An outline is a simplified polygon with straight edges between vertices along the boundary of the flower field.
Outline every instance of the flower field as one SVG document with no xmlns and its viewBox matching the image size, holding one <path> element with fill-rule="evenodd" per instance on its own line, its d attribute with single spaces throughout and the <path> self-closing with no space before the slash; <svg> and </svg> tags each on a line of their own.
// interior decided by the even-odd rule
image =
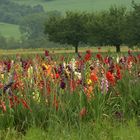
<svg viewBox="0 0 140 140">
<path fill-rule="evenodd" d="M 72 133 L 72 129 L 74 134 L 73 138 L 72 138 L 67 134 L 61 139 L 124 139 L 124 137 L 120 137 L 116 133 L 120 133 L 116 130 L 115 132 L 117 136 L 114 138 L 114 134 L 113 127 L 120 127 L 121 124 L 128 126 L 133 132 L 131 120 L 134 120 L 136 127 L 134 130 L 135 134 L 139 132 L 140 118 L 140 54 L 129 50 L 128 53 L 119 54 L 107 53 L 101 53 L 100 47 L 97 54 L 94 53 L 88 50 L 84 53 L 80 53 L 77 55 L 70 54 L 62 55 L 55 55 L 46 50 L 44 55 L 24 56 L 17 55 L 10 58 L 6 57 L 2 58 L 0 62 L 0 134 L 0 138 L 3 139 L 7 136 L 13 137 L 5 132 L 16 132 L 19 139 L 23 137 L 31 127 L 36 127 L 47 133 L 52 132 L 52 136 L 56 134 L 56 137 L 51 137 L 47 139 L 55 139 L 59 135 L 61 136 L 65 133 Z M 132 139 L 135 138 L 128 135 L 131 131 L 127 130 L 126 135 L 126 139 Z M 37 129 L 34 133 L 38 133 L 41 131 Z M 125 131 L 125 127 L 119 130 Z M 56 129 L 59 123 L 60 128 Z M 62 131 L 64 127 L 66 132 Z M 135 139 L 139 138 L 137 134 Z M 39 138 L 43 137 L 43 133 Z M 105 132 L 102 132 L 104 128 Z M 79 129 L 79 132 L 75 131 Z"/>
</svg>

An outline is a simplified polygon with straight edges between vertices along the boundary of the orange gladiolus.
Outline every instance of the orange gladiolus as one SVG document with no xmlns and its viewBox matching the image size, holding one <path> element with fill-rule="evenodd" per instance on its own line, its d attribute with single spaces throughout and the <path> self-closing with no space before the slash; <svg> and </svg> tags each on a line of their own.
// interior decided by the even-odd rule
<svg viewBox="0 0 140 140">
<path fill-rule="evenodd" d="M 93 82 L 97 82 L 98 81 L 98 77 L 97 76 L 93 71 L 90 76 L 90 78 L 92 81 Z"/>
</svg>

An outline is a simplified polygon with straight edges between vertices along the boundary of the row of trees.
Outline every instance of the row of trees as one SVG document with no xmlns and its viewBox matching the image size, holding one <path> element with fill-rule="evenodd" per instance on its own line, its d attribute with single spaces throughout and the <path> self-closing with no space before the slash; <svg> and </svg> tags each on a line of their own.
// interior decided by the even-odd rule
<svg viewBox="0 0 140 140">
<path fill-rule="evenodd" d="M 115 46 L 116 48 L 116 52 L 120 52 L 120 46 L 126 44 L 124 45 L 135 46 L 133 45 L 139 46 L 140 44 L 140 5 L 133 3 L 133 10 L 128 12 L 125 7 L 115 7 L 117 6 L 111 7 L 108 11 L 104 11 L 97 13 L 91 13 L 67 12 L 65 16 L 57 17 L 52 17 L 47 21 L 46 25 L 45 32 L 48 36 L 49 40 L 53 41 L 54 42 L 58 42 L 64 44 L 70 44 L 74 46 L 75 50 L 76 54 L 78 51 L 78 47 L 79 43 L 85 43 L 93 45 L 101 45 L 99 46 L 108 45 Z"/>
</svg>

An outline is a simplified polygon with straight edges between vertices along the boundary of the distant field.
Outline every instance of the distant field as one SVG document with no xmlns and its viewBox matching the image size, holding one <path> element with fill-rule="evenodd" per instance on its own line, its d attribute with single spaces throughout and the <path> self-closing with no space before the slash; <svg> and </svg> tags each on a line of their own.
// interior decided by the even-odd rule
<svg viewBox="0 0 140 140">
<path fill-rule="evenodd" d="M 24 55 L 39 54 L 44 54 L 45 48 L 40 48 L 38 49 L 23 49 L 7 50 L 0 50 L 0 55 L 14 55 L 19 54 Z M 47 48 L 45 49 L 49 50 L 50 53 L 54 54 L 73 53 L 75 52 L 74 47 L 73 49 L 69 48 Z M 93 53 L 97 53 L 98 52 L 98 48 L 97 50 L 98 47 L 83 47 L 85 48 L 79 47 L 79 52 L 87 52 L 85 51 L 90 49 Z M 101 48 L 101 52 L 113 52 L 117 51 L 115 49 L 115 47 L 111 47 L 107 46 L 109 47 L 103 47 Z M 128 47 L 124 46 L 121 48 L 121 52 L 126 52 L 130 49 Z M 136 50 L 132 50 L 135 52 L 140 52 L 140 49 L 134 49 Z"/>
<path fill-rule="evenodd" d="M 19 29 L 20 28 L 16 25 L 11 24 L 3 23 L 0 22 L 0 35 L 2 35 L 6 37 L 7 38 L 14 37 L 16 39 L 20 39 L 20 34 L 21 36 Z"/>
<path fill-rule="evenodd" d="M 82 10 L 89 11 L 95 11 L 108 9 L 111 5 L 125 6 L 130 8 L 132 0 L 53 0 L 49 2 L 43 2 L 43 0 L 13 0 L 21 4 L 32 5 L 40 4 L 43 5 L 45 10 L 49 11 L 53 10 L 57 10 L 63 12 L 67 11 L 68 10 L 75 10 L 78 11 L 76 10 L 84 11 Z M 140 2 L 140 0 L 135 0 L 135 2 Z"/>
</svg>

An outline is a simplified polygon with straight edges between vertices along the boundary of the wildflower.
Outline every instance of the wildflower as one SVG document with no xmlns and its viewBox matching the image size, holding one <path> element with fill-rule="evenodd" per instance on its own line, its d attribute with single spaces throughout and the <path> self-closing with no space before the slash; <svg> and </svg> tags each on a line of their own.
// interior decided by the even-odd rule
<svg viewBox="0 0 140 140">
<path fill-rule="evenodd" d="M 64 81 L 61 81 L 60 86 L 63 90 L 64 89 L 66 88 L 66 85 Z"/>
<path fill-rule="evenodd" d="M 1 74 L 1 77 L 4 81 L 4 74 Z"/>
<path fill-rule="evenodd" d="M 98 53 L 96 56 L 99 61 L 102 61 L 103 60 L 102 55 Z"/>
<path fill-rule="evenodd" d="M 73 58 L 70 62 L 70 66 L 73 72 L 74 70 L 75 72 L 76 66 L 76 60 Z"/>
<path fill-rule="evenodd" d="M 108 84 L 108 80 L 104 78 L 102 78 L 101 81 L 101 89 L 102 93 L 107 93 L 108 91 L 109 85 Z"/>
<path fill-rule="evenodd" d="M 129 48 L 128 53 L 131 57 L 132 53 L 130 49 Z"/>
<path fill-rule="evenodd" d="M 109 71 L 106 73 L 106 77 L 109 82 L 113 85 L 115 84 L 115 78 L 113 74 Z"/>
<path fill-rule="evenodd" d="M 91 58 L 91 52 L 92 51 L 88 50 L 87 49 L 85 57 L 85 61 L 89 61 Z"/>
<path fill-rule="evenodd" d="M 97 82 L 98 81 L 98 77 L 97 76 L 93 71 L 90 76 L 91 81 L 93 82 Z"/>
<path fill-rule="evenodd" d="M 24 107 L 25 108 L 30 110 L 31 111 L 30 107 L 29 106 L 25 100 L 23 99 L 21 99 L 21 102 Z"/>
<path fill-rule="evenodd" d="M 77 71 L 74 72 L 75 76 L 77 76 L 77 77 L 80 81 L 82 78 L 81 73 L 79 72 L 75 72 Z"/>
<path fill-rule="evenodd" d="M 84 87 L 84 91 L 88 99 L 90 99 L 92 94 L 93 88 L 94 87 L 90 85 L 86 87 Z"/>
<path fill-rule="evenodd" d="M 118 79 L 122 79 L 122 76 L 120 70 L 120 68 L 117 64 L 116 66 L 117 71 L 116 74 L 116 78 Z"/>
<path fill-rule="evenodd" d="M 87 84 L 90 85 L 92 84 L 92 80 L 91 79 L 87 79 Z"/>
<path fill-rule="evenodd" d="M 47 50 L 45 50 L 45 56 L 48 57 L 49 55 L 49 51 Z"/>
</svg>

